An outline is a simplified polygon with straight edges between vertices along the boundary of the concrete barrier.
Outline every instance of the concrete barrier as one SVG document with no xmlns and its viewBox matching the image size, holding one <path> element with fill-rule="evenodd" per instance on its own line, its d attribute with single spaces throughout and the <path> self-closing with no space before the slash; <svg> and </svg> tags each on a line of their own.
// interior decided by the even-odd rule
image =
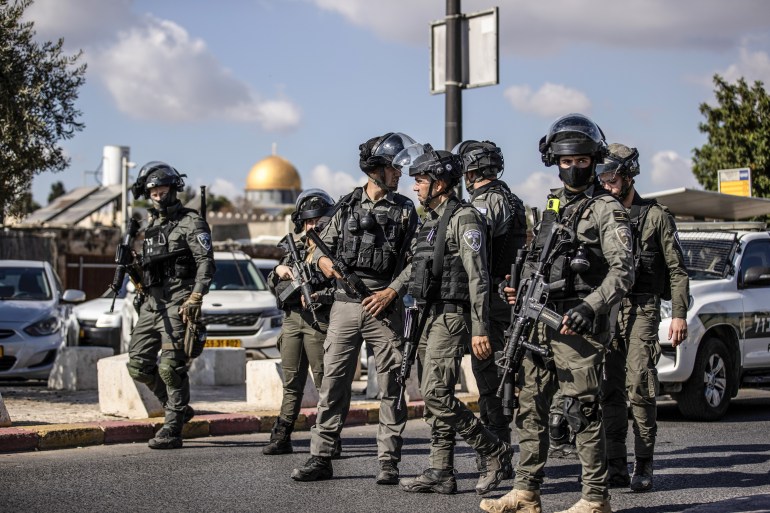
<svg viewBox="0 0 770 513">
<path fill-rule="evenodd" d="M 248 405 L 258 410 L 280 410 L 283 396 L 283 375 L 281 365 L 281 360 L 275 359 L 267 360 L 251 360 L 246 365 L 246 400 Z M 319 397 L 314 382 L 312 373 L 308 371 L 308 378 L 305 384 L 302 402 L 302 408 L 312 408 L 317 406 Z"/>
<path fill-rule="evenodd" d="M 96 347 L 76 346 L 74 347 L 62 347 L 57 353 L 48 381 L 48 388 L 59 390 L 93 390 L 98 388 L 97 369 L 97 363 L 100 359 L 114 355 L 113 348 L 103 347 Z"/>
<path fill-rule="evenodd" d="M 189 377 L 191 386 L 200 385 L 214 386 L 221 385 L 240 385 L 244 383 L 246 376 L 246 353 L 244 348 L 204 348 L 202 354 L 192 362 L 189 372 Z"/>
<path fill-rule="evenodd" d="M 99 406 L 102 413 L 134 419 L 163 416 L 164 412 L 161 403 L 145 385 L 135 382 L 128 373 L 126 365 L 128 361 L 128 354 L 124 353 L 119 355 L 102 359 L 97 362 Z"/>
<path fill-rule="evenodd" d="M 11 419 L 9 414 L 6 408 L 1 394 L 0 395 L 0 427 L 8 427 L 12 425 Z"/>
<path fill-rule="evenodd" d="M 379 389 L 378 376 L 376 370 L 376 366 L 374 356 L 369 356 L 367 366 L 367 380 L 366 399 L 381 399 L 382 394 Z M 407 402 L 423 400 L 419 385 L 417 366 L 416 363 L 411 366 L 410 374 L 406 384 L 405 398 Z"/>
<path fill-rule="evenodd" d="M 461 363 L 460 374 L 460 391 L 475 395 L 479 394 L 478 386 L 472 370 L 472 362 L 471 355 L 464 355 Z"/>
</svg>

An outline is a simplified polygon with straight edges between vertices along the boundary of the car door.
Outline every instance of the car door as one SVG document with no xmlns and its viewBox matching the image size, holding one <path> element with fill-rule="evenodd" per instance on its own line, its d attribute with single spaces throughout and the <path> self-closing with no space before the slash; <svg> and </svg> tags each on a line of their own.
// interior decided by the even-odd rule
<svg viewBox="0 0 770 513">
<path fill-rule="evenodd" d="M 742 283 L 741 288 L 743 297 L 744 313 L 744 369 L 770 368 L 770 285 L 764 284 L 746 285 Z M 746 272 L 750 267 L 759 266 L 770 267 L 770 239 L 749 241 L 742 254 L 741 258 L 739 278 L 742 282 Z"/>
</svg>

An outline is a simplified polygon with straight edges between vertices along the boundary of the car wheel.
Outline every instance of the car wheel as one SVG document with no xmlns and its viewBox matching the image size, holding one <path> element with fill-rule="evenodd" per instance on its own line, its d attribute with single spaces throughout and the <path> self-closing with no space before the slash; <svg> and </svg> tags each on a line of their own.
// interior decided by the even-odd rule
<svg viewBox="0 0 770 513">
<path fill-rule="evenodd" d="M 726 413 L 731 399 L 731 390 L 733 390 L 735 377 L 731 369 L 729 354 L 725 345 L 721 340 L 712 337 L 704 340 L 698 352 L 692 375 L 684 385 L 681 393 L 677 398 L 677 404 L 680 411 L 685 417 L 694 420 L 710 421 L 719 419 Z"/>
</svg>

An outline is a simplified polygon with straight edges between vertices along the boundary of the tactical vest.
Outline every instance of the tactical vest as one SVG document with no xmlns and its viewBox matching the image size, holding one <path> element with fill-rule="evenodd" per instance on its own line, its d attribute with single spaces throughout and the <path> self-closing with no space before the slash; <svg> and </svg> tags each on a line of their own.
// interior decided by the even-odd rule
<svg viewBox="0 0 770 513">
<path fill-rule="evenodd" d="M 458 303 L 470 303 L 469 278 L 459 253 L 451 253 L 446 251 L 446 229 L 442 235 L 439 229 L 440 217 L 425 222 L 418 233 L 412 261 L 412 275 L 409 284 L 409 293 L 418 301 L 439 301 Z M 445 216 L 448 211 L 450 217 L 463 207 L 469 207 L 453 197 L 446 206 Z M 433 260 L 440 257 L 438 249 L 440 243 L 444 243 L 444 248 L 440 275 L 433 277 Z"/>
<path fill-rule="evenodd" d="M 142 254 L 142 266 L 144 273 L 142 282 L 145 287 L 159 286 L 167 278 L 187 279 L 194 277 L 196 268 L 192 252 L 188 246 L 180 248 L 169 248 L 169 236 L 178 225 L 180 220 L 188 213 L 197 211 L 181 207 L 167 222 L 157 225 L 154 219 L 145 231 Z"/>
<path fill-rule="evenodd" d="M 340 241 L 337 245 L 337 257 L 354 270 L 359 277 L 375 280 L 391 280 L 398 265 L 399 250 L 404 243 L 411 213 L 414 209 L 413 203 L 407 198 L 397 193 L 393 193 L 394 204 L 387 210 L 366 210 L 362 205 L 363 189 L 359 187 L 340 201 L 345 203 L 341 221 Z M 361 224 L 366 217 L 370 220 L 371 226 L 365 229 Z"/>
<path fill-rule="evenodd" d="M 552 263 L 547 278 L 547 283 L 555 283 L 564 279 L 564 286 L 557 289 L 550 289 L 549 300 L 558 300 L 583 298 L 600 286 L 604 278 L 609 271 L 609 265 L 604 257 L 600 246 L 585 246 L 575 237 L 571 244 L 561 246 L 560 251 L 551 258 Z M 537 266 L 537 262 L 553 223 L 561 222 L 577 234 L 577 226 L 586 209 L 600 196 L 607 193 L 601 190 L 591 197 L 587 197 L 563 207 L 557 212 L 552 209 L 547 209 L 544 213 L 537 235 L 529 252 L 522 273 L 522 277 L 527 277 L 533 273 Z M 589 269 L 582 273 L 575 273 L 570 266 L 570 262 L 580 248 L 584 251 L 585 256 L 589 263 Z M 549 200 L 557 197 L 549 194 Z"/>
<path fill-rule="evenodd" d="M 643 248 L 642 235 L 647 214 L 652 206 L 658 204 L 654 198 L 650 200 L 642 200 L 641 204 L 631 204 L 630 224 L 633 240 L 633 252 L 635 275 L 635 279 L 631 294 L 653 294 L 662 296 L 666 293 L 665 299 L 670 299 L 670 280 L 668 271 L 661 248 Z"/>
<path fill-rule="evenodd" d="M 508 219 L 506 229 L 504 233 L 493 237 L 489 232 L 489 275 L 493 277 L 503 277 L 511 272 L 511 264 L 515 259 L 517 250 L 525 246 L 527 236 L 526 232 L 527 228 L 523 202 L 509 190 L 508 185 L 497 179 L 477 189 L 474 189 L 471 200 L 472 201 L 485 192 L 493 192 L 502 196 L 511 215 Z"/>
</svg>

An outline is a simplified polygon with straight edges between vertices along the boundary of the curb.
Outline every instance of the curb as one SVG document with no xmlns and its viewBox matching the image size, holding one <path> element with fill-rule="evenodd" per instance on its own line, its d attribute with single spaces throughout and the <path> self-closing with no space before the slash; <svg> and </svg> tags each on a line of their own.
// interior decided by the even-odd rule
<svg viewBox="0 0 770 513">
<path fill-rule="evenodd" d="M 63 449 L 96 445 L 147 442 L 163 424 L 162 418 L 139 419 L 107 421 L 0 428 L 0 453 Z M 269 432 L 277 417 L 277 411 L 255 411 L 238 413 L 197 415 L 183 427 L 182 437 L 186 439 L 265 432 Z M 352 403 L 344 425 L 351 426 L 378 423 L 380 402 L 366 402 Z M 295 423 L 295 431 L 308 431 L 316 420 L 316 408 L 304 408 Z M 407 402 L 407 419 L 423 418 L 424 401 Z M 477 397 L 458 394 L 458 398 L 474 411 L 478 411 Z"/>
</svg>

